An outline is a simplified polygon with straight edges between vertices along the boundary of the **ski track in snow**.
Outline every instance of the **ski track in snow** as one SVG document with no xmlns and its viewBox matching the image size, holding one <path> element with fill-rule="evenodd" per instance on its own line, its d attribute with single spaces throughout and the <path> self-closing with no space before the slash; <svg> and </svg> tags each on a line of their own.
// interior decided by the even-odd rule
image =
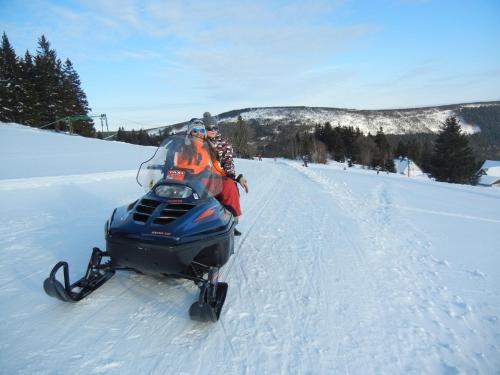
<svg viewBox="0 0 500 375">
<path fill-rule="evenodd" d="M 413 214 L 439 216 L 452 220 L 477 221 L 495 228 L 500 218 L 418 208 L 406 203 L 390 178 L 358 176 L 367 185 L 359 192 L 359 180 L 349 172 L 313 166 L 307 169 L 294 162 L 252 161 L 238 160 L 238 167 L 248 178 L 251 190 L 248 195 L 242 193 L 243 214 L 239 228 L 244 234 L 235 241 L 235 253 L 221 271 L 221 279 L 229 283 L 228 295 L 219 323 L 204 324 L 190 321 L 187 311 L 199 294 L 193 282 L 119 272 L 104 286 L 78 304 L 64 304 L 43 294 L 42 283 L 53 265 L 62 258 L 69 261 L 71 278 L 81 277 L 93 245 L 103 246 L 102 225 L 114 207 L 134 200 L 142 194 L 135 186 L 135 172 L 127 171 L 0 181 L 3 202 L 2 215 L 8 218 L 0 232 L 0 246 L 3 258 L 0 268 L 0 296 L 3 301 L 0 329 L 0 362 L 5 373 L 202 374 L 216 372 L 232 374 L 263 374 L 496 373 L 500 367 L 498 305 L 478 304 L 459 290 L 447 287 L 448 277 L 472 278 L 478 288 L 474 293 L 483 301 L 498 299 L 498 289 L 480 288 L 489 276 L 479 269 L 469 269 L 433 255 L 436 239 L 411 218 Z M 66 210 L 60 199 L 74 207 Z M 394 235 L 404 227 L 405 235 Z"/>
<path fill-rule="evenodd" d="M 480 271 L 455 271 L 446 260 L 437 259 L 431 255 L 432 241 L 405 216 L 398 213 L 399 209 L 495 223 L 499 220 L 401 206 L 393 203 L 391 197 L 397 194 L 390 192 L 387 182 L 380 182 L 364 199 L 354 197 L 346 182 L 342 182 L 342 172 L 337 171 L 328 176 L 324 173 L 300 167 L 295 163 L 296 168 L 320 185 L 340 202 L 340 206 L 360 224 L 357 238 L 366 240 L 363 247 L 352 246 L 365 252 L 371 264 L 367 271 L 373 273 L 375 289 L 379 296 L 385 317 L 390 324 L 383 324 L 393 329 L 377 333 L 377 340 L 385 345 L 382 350 L 385 355 L 389 352 L 394 360 L 394 368 L 385 362 L 379 366 L 374 359 L 382 355 L 372 355 L 371 361 L 354 370 L 362 374 L 363 369 L 370 368 L 372 373 L 390 372 L 395 373 L 447 373 L 496 372 L 500 366 L 498 345 L 484 345 L 485 337 L 489 338 L 488 342 L 498 342 L 499 335 L 496 314 L 491 324 L 485 323 L 491 321 L 490 306 L 474 309 L 460 296 L 449 291 L 440 277 L 440 273 L 460 272 L 485 277 Z M 401 227 L 405 228 L 405 239 L 393 235 Z M 420 363 L 403 363 L 401 358 L 408 359 L 418 358 Z M 469 358 L 463 357 L 463 352 L 470 349 Z M 369 337 L 366 332 L 359 332 L 360 337 Z M 481 291 L 489 299 L 491 292 Z"/>
</svg>

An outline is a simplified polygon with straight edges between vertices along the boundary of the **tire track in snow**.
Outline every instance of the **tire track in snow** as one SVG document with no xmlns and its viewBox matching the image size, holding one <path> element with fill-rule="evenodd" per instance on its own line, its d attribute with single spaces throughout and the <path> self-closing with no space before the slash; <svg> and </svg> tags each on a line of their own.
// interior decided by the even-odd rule
<svg viewBox="0 0 500 375">
<path fill-rule="evenodd" d="M 428 270 L 443 262 L 429 256 L 428 251 L 432 245 L 427 236 L 400 210 L 404 206 L 392 204 L 388 188 L 389 180 L 382 179 L 383 183 L 372 179 L 366 187 L 372 193 L 356 200 L 347 190 L 339 189 L 342 195 L 339 199 L 348 214 L 360 222 L 366 250 L 371 242 L 375 249 L 369 260 L 378 277 L 377 284 L 387 291 L 385 298 L 381 300 L 381 304 L 387 312 L 386 316 L 390 319 L 390 315 L 403 316 L 404 321 L 394 321 L 391 330 L 381 334 L 390 337 L 383 341 L 391 344 L 385 348 L 393 354 L 397 365 L 391 371 L 415 371 L 436 372 L 444 368 L 453 371 L 462 368 L 473 370 L 489 368 L 485 361 L 472 357 L 468 363 L 464 363 L 459 353 L 459 345 L 465 347 L 480 344 L 475 315 L 461 297 L 450 294 L 434 272 Z M 315 171 L 302 171 L 333 192 L 333 186 L 337 189 L 343 185 L 335 180 L 343 180 L 343 172 L 330 171 L 331 175 L 327 177 Z M 425 210 L 405 210 L 438 214 L 471 220 L 491 221 L 490 219 Z M 410 364 L 403 362 L 416 357 L 426 366 L 415 368 L 415 361 Z M 392 231 L 405 228 L 406 237 L 394 236 Z M 445 348 L 440 342 L 453 343 Z M 399 341 L 406 343 L 404 346 L 396 347 Z M 389 327 L 389 321 L 386 317 L 384 326 Z M 383 364 L 379 364 L 386 371 L 390 368 Z M 464 331 L 469 333 L 466 338 L 461 336 Z M 372 367 L 376 372 L 380 372 L 382 368 Z M 391 283 L 396 284 L 397 288 L 391 288 Z M 370 336 L 363 332 L 365 340 Z M 390 279 L 382 274 L 392 275 Z"/>
<path fill-rule="evenodd" d="M 385 267 L 378 259 L 377 252 L 384 252 L 386 242 L 377 240 L 388 235 L 386 231 L 389 218 L 384 209 L 387 205 L 373 204 L 374 199 L 370 195 L 364 200 L 355 199 L 347 185 L 333 181 L 310 169 L 306 170 L 295 165 L 294 167 L 318 183 L 339 203 L 347 216 L 352 218 L 356 221 L 350 225 L 360 228 L 359 237 L 356 241 L 351 234 L 353 228 L 347 228 L 345 222 L 337 223 L 342 229 L 342 234 L 357 255 L 357 267 L 367 270 L 366 274 L 367 280 L 358 280 L 358 286 L 363 285 L 365 302 L 363 308 L 367 310 L 357 317 L 361 323 L 365 320 L 374 320 L 374 316 L 378 317 L 376 322 L 383 322 L 382 327 L 388 327 L 384 306 L 388 304 L 384 299 L 387 281 L 379 271 Z M 357 330 L 356 324 L 347 324 L 351 327 L 347 331 L 352 333 L 350 338 L 342 345 L 347 347 L 357 341 L 354 337 L 358 336 L 362 338 L 365 343 L 359 342 L 355 344 L 371 351 L 378 352 L 378 348 L 371 346 L 370 341 L 374 341 L 377 336 L 389 334 L 385 332 L 378 332 L 377 324 L 374 329 L 370 329 L 362 335 L 354 334 Z M 399 349 L 391 347 L 385 349 L 390 350 L 397 363 L 396 367 L 398 371 L 402 371 Z M 378 363 L 366 362 L 365 367 L 377 372 Z M 341 351 L 339 345 L 337 352 Z M 369 249 L 376 246 L 375 250 Z M 364 366 L 358 367 L 358 371 Z M 375 192 L 376 197 L 380 195 Z"/>
</svg>

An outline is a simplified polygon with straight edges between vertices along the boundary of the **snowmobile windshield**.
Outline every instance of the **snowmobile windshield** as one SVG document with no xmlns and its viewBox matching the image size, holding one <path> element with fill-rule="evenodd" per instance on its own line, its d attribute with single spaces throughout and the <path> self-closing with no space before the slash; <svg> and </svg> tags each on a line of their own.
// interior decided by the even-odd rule
<svg viewBox="0 0 500 375">
<path fill-rule="evenodd" d="M 216 157 L 215 151 L 206 140 L 192 136 L 182 135 L 173 135 L 164 140 L 150 159 L 142 163 L 137 174 L 137 182 L 147 190 L 151 190 L 158 182 L 163 182 L 155 188 L 155 194 L 168 198 L 187 198 L 190 194 L 195 193 L 201 197 L 218 195 L 222 189 L 222 180 L 224 173 Z"/>
</svg>

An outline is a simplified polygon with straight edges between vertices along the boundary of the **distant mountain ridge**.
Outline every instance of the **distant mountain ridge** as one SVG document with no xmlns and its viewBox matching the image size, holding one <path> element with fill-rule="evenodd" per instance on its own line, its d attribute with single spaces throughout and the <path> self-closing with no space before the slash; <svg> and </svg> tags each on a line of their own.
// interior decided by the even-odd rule
<svg viewBox="0 0 500 375">
<path fill-rule="evenodd" d="M 372 110 L 361 110 L 341 108 L 315 107 L 298 106 L 294 107 L 267 107 L 238 109 L 222 113 L 217 116 L 219 122 L 226 123 L 236 122 L 240 115 L 244 120 L 258 125 L 267 126 L 301 125 L 312 127 L 329 122 L 334 126 L 350 126 L 360 129 L 365 135 L 369 132 L 374 134 L 381 126 L 386 134 L 437 133 L 441 124 L 448 117 L 453 115 L 460 119 L 463 130 L 469 135 L 481 131 L 481 124 L 469 122 L 462 116 L 463 111 L 470 108 L 495 107 L 500 111 L 500 101 L 490 101 L 417 108 Z M 148 132 L 155 132 L 167 128 L 176 132 L 180 132 L 186 130 L 186 123 L 180 123 L 158 128 L 152 129 Z"/>
</svg>

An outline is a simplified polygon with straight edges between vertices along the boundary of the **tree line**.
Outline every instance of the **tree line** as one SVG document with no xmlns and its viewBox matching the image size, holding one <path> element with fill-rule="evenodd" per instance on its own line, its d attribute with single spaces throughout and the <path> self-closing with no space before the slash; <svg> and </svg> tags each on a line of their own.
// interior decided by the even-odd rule
<svg viewBox="0 0 500 375">
<path fill-rule="evenodd" d="M 7 122 L 14 122 L 35 127 L 41 127 L 68 116 L 87 116 L 90 110 L 86 95 L 82 88 L 79 76 L 69 58 L 61 60 L 44 35 L 38 39 L 38 45 L 35 56 L 28 49 L 23 56 L 17 56 L 4 31 L 0 50 L 0 121 Z M 81 118 L 72 122 L 73 131 L 78 134 L 86 136 L 95 136 L 95 131 L 93 123 L 90 119 Z M 62 125 L 57 122 L 54 127 Z"/>
<path fill-rule="evenodd" d="M 137 131 L 133 129 L 127 132 L 123 127 L 119 127 L 118 132 L 114 135 L 113 139 L 117 141 L 125 142 L 133 144 L 149 146 L 158 146 L 169 134 L 168 130 L 164 130 L 160 131 L 155 135 L 150 134 L 146 131 L 142 129 L 138 130 Z"/>
<path fill-rule="evenodd" d="M 257 154 L 269 157 L 279 156 L 293 159 L 306 158 L 315 162 L 326 163 L 329 158 L 348 165 L 359 164 L 367 168 L 391 172 L 395 172 L 394 159 L 400 157 L 412 159 L 421 169 L 439 181 L 468 184 L 477 182 L 476 172 L 479 168 L 475 154 L 469 143 L 470 138 L 463 133 L 456 117 L 451 116 L 441 125 L 439 134 L 422 134 L 386 135 L 381 127 L 374 136 L 369 133 L 365 136 L 359 129 L 348 126 L 332 126 L 330 122 L 316 126 L 312 132 L 310 127 L 297 125 L 281 125 L 274 127 L 259 125 L 255 120 L 245 121 L 239 116 L 236 123 L 221 123 L 221 131 L 232 143 L 238 156 L 249 157 Z"/>
</svg>

